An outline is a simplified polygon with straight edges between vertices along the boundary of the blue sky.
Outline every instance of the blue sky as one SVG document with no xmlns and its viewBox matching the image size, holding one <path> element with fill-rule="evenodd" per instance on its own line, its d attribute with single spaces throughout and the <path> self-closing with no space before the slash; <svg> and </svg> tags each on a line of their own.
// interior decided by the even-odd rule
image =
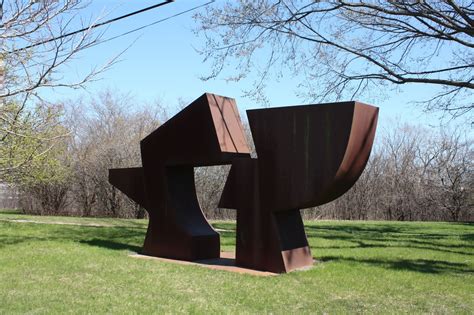
<svg viewBox="0 0 474 315">
<path fill-rule="evenodd" d="M 136 99 L 137 103 L 159 101 L 170 108 L 170 112 L 176 112 L 179 100 L 190 102 L 206 91 L 235 98 L 243 116 L 244 110 L 261 106 L 251 99 L 243 98 L 243 90 L 249 89 L 255 80 L 251 77 L 239 82 L 227 82 L 221 78 L 204 82 L 198 77 L 209 73 L 210 63 L 203 63 L 203 58 L 194 50 L 203 44 L 193 33 L 194 21 L 190 12 L 130 35 L 98 45 L 82 53 L 80 57 L 63 69 L 65 79 L 74 79 L 92 67 L 102 65 L 128 47 L 113 68 L 102 74 L 99 81 L 88 84 L 86 91 L 80 90 L 58 89 L 43 92 L 51 100 L 71 99 L 86 94 L 93 96 L 96 92 L 108 88 L 124 93 L 129 93 Z M 439 122 L 437 116 L 424 114 L 419 108 L 409 103 L 427 98 L 431 86 L 407 86 L 396 92 L 390 91 L 384 99 L 368 97 L 358 100 L 380 107 L 380 127 L 388 127 L 396 116 L 409 123 L 421 123 L 425 125 L 435 125 Z M 102 38 L 105 39 L 183 11 L 206 2 L 179 0 L 168 5 L 110 24 Z M 83 18 L 93 18 L 108 13 L 104 20 L 157 3 L 157 1 L 94 0 L 82 14 Z M 292 105 L 305 103 L 295 95 L 297 78 L 287 77 L 278 82 L 269 80 L 267 90 L 270 106 Z"/>
</svg>

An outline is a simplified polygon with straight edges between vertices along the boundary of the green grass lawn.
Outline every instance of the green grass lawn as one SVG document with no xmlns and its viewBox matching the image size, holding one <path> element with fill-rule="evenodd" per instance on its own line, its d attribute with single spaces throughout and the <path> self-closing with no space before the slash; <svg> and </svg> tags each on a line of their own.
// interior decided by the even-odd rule
<svg viewBox="0 0 474 315">
<path fill-rule="evenodd" d="M 352 222 L 337 221 L 307 222 L 306 229 L 313 255 L 318 262 L 312 269 L 273 277 L 258 277 L 208 269 L 201 267 L 128 257 L 131 252 L 139 251 L 146 231 L 147 222 L 143 220 L 91 219 L 60 217 L 40 217 L 20 215 L 13 212 L 2 212 L 0 216 L 0 314 L 29 313 L 39 314 L 88 313 L 128 313 L 142 314 L 167 312 L 218 313 L 267 313 L 288 314 L 311 313 L 429 313 L 474 314 L 474 224 L 448 223 Z M 221 232 L 222 249 L 233 250 L 235 245 L 234 232 Z M 215 222 L 214 227 L 227 230 L 235 230 L 235 223 Z M 13 220 L 26 220 L 53 224 L 40 224 Z"/>
</svg>

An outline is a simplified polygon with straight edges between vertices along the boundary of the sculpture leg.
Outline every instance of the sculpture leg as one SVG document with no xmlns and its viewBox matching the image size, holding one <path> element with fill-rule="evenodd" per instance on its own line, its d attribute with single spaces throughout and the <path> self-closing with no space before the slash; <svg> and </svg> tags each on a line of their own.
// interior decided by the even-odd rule
<svg viewBox="0 0 474 315">
<path fill-rule="evenodd" d="M 313 265 L 313 260 L 306 236 L 303 221 L 301 217 L 300 210 L 296 209 L 283 212 L 276 212 L 272 213 L 279 238 L 280 249 L 286 272 L 299 268 Z"/>
<path fill-rule="evenodd" d="M 237 215 L 236 265 L 261 270 L 282 273 L 306 266 L 312 265 L 313 261 L 299 210 L 291 210 L 274 213 L 265 205 L 261 197 L 257 159 L 241 159 L 233 163 L 220 204 L 221 206 L 236 205 Z"/>
<path fill-rule="evenodd" d="M 254 208 L 249 211 L 238 211 L 236 262 L 237 265 L 255 269 L 269 271 L 277 273 L 284 273 L 299 268 L 312 265 L 313 261 L 310 249 L 306 237 L 302 220 L 298 209 L 276 214 Z"/>
<path fill-rule="evenodd" d="M 207 221 L 199 205 L 195 190 L 194 173 L 193 167 L 183 166 L 178 166 L 174 167 L 167 167 L 164 173 L 166 179 L 163 192 L 160 195 L 164 196 L 165 202 L 161 202 L 157 205 L 164 208 L 159 211 L 150 211 L 150 218 L 149 225 L 143 249 L 143 253 L 149 255 L 191 261 L 203 259 L 218 258 L 220 255 L 220 240 L 219 235 L 210 225 Z"/>
</svg>

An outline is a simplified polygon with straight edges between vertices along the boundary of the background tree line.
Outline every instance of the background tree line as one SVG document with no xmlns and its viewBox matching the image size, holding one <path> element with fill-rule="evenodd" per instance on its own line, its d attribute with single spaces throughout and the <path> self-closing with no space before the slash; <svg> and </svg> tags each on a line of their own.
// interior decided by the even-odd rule
<svg viewBox="0 0 474 315">
<path fill-rule="evenodd" d="M 61 124 L 68 132 L 69 136 L 62 139 L 62 143 L 54 151 L 50 150 L 47 155 L 49 164 L 40 165 L 46 174 L 42 176 L 35 173 L 24 174 L 17 184 L 21 191 L 20 207 L 27 213 L 38 214 L 93 216 L 133 217 L 142 218 L 145 214 L 143 210 L 114 188 L 108 182 L 108 168 L 138 166 L 141 162 L 139 147 L 139 141 L 151 131 L 159 127 L 159 105 L 153 112 L 146 107 L 132 109 L 132 100 L 125 95 L 116 95 L 109 91 L 105 91 L 92 100 L 63 104 L 63 112 L 61 118 Z M 52 160 L 56 166 L 51 168 Z"/>
<path fill-rule="evenodd" d="M 144 218 L 147 212 L 131 201 L 108 183 L 108 168 L 139 166 L 141 162 L 138 142 L 167 118 L 166 110 L 158 104 L 151 106 L 136 106 L 131 98 L 107 90 L 93 100 L 62 105 L 62 113 L 54 127 L 60 127 L 69 134 L 61 143 L 30 167 L 28 172 L 15 179 L 20 192 L 20 206 L 24 213 L 87 216 L 102 216 Z M 474 154 L 472 140 L 459 129 L 427 128 L 394 122 L 390 130 L 378 130 L 375 145 L 368 164 L 360 179 L 348 193 L 331 203 L 303 211 L 306 219 L 396 220 L 429 220 L 474 221 Z M 211 219 L 235 219 L 235 211 L 226 209 L 218 209 L 217 205 L 230 166 L 196 168 L 195 175 L 199 201 L 207 217 Z M 248 131 L 249 143 L 251 137 Z"/>
</svg>

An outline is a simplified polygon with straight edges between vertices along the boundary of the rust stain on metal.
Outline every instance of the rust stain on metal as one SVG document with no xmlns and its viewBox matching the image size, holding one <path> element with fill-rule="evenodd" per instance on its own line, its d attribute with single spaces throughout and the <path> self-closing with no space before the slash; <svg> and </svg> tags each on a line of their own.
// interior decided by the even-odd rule
<svg viewBox="0 0 474 315">
<path fill-rule="evenodd" d="M 308 105 L 252 110 L 247 111 L 250 126 L 258 158 L 250 158 L 250 152 L 235 101 L 230 98 L 206 93 L 141 141 L 143 168 L 111 169 L 109 175 L 109 181 L 148 211 L 150 219 L 143 249 L 144 254 L 154 256 L 191 261 L 220 258 L 219 235 L 206 220 L 197 200 L 194 179 L 194 167 L 225 164 L 232 164 L 218 207 L 237 209 L 236 265 L 257 270 L 282 273 L 312 265 L 313 261 L 299 209 L 321 205 L 337 198 L 350 189 L 362 173 L 370 154 L 377 124 L 378 108 L 354 101 L 313 105 Z"/>
</svg>

